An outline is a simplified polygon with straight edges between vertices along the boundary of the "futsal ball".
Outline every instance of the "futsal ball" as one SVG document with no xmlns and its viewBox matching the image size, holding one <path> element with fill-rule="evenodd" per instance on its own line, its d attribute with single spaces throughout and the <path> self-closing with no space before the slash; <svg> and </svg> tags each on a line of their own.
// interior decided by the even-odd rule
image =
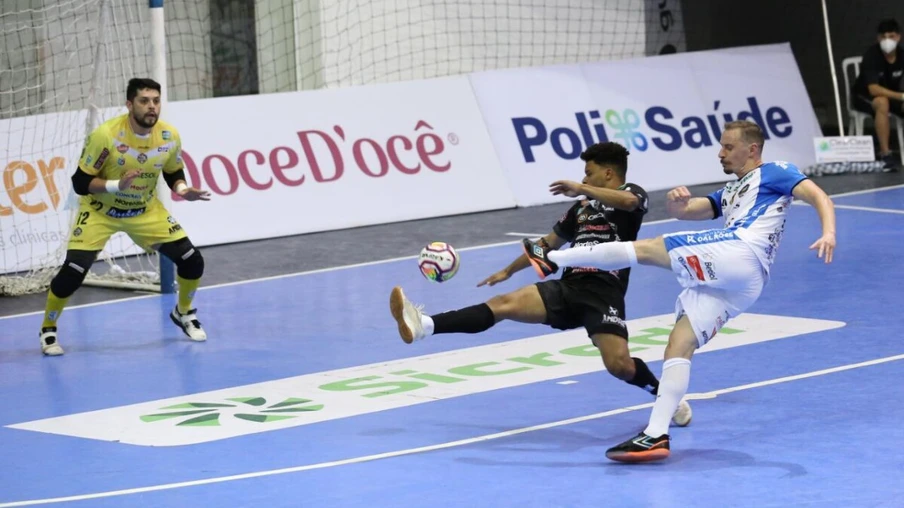
<svg viewBox="0 0 904 508">
<path fill-rule="evenodd" d="M 418 265 L 421 272 L 428 280 L 439 283 L 444 282 L 454 277 L 458 270 L 460 265 L 460 259 L 454 248 L 449 244 L 442 242 L 432 242 L 423 248 L 418 257 Z"/>
</svg>

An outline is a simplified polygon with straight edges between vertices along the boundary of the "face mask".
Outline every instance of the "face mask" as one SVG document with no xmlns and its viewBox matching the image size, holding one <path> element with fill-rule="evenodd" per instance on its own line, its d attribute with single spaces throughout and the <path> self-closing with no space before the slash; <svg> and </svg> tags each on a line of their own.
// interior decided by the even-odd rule
<svg viewBox="0 0 904 508">
<path fill-rule="evenodd" d="M 885 38 L 880 41 L 880 46 L 883 51 L 888 54 L 894 51 L 897 47 L 898 43 L 893 39 Z"/>
</svg>

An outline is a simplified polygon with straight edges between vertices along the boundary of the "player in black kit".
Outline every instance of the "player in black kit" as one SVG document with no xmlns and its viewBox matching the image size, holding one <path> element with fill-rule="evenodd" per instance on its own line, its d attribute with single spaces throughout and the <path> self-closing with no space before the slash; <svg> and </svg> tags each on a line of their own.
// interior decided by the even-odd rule
<svg viewBox="0 0 904 508">
<path fill-rule="evenodd" d="M 429 316 L 408 300 L 399 286 L 392 289 L 389 308 L 397 323 L 401 337 L 407 344 L 438 333 L 481 333 L 505 319 L 526 323 L 540 323 L 562 330 L 584 327 L 593 343 L 600 352 L 606 369 L 614 376 L 653 394 L 657 393 L 659 382 L 642 359 L 630 357 L 624 303 L 630 268 L 611 272 L 590 268 L 568 268 L 560 279 L 544 281 L 496 296 L 481 304 Z M 625 182 L 628 152 L 621 144 L 606 142 L 592 145 L 580 155 L 585 164 L 585 176 L 582 182 L 556 181 L 549 187 L 553 194 L 587 198 L 575 203 L 541 241 L 556 249 L 569 242 L 575 246 L 636 239 L 649 203 L 647 194 L 639 185 Z M 523 253 L 509 265 L 478 284 L 492 286 L 531 265 Z M 691 408 L 683 400 L 672 420 L 678 425 L 687 425 L 691 418 Z"/>
</svg>

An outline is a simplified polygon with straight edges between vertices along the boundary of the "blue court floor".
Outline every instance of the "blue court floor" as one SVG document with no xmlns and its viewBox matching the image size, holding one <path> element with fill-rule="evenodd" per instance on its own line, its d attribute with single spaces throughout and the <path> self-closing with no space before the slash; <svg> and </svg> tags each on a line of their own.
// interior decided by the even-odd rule
<svg viewBox="0 0 904 508">
<path fill-rule="evenodd" d="M 904 347 L 901 302 L 904 273 L 898 254 L 904 242 L 904 188 L 836 197 L 838 227 L 836 261 L 827 266 L 807 247 L 821 235 L 816 212 L 807 206 L 792 207 L 771 280 L 759 301 L 693 359 L 690 388 L 694 417 L 690 427 L 671 429 L 673 457 L 659 464 L 625 465 L 608 462 L 604 450 L 644 428 L 653 400 L 647 393 L 609 376 L 581 330 L 561 332 L 542 326 L 505 322 L 480 335 L 438 335 L 408 346 L 399 339 L 388 309 L 389 289 L 398 284 L 430 314 L 463 307 L 536 281 L 530 269 L 493 288 L 474 286 L 520 254 L 520 246 L 508 236 L 495 245 L 462 249 L 462 270 L 443 285 L 425 281 L 411 258 L 200 289 L 196 303 L 210 340 L 192 344 L 167 319 L 173 297 L 157 295 L 67 309 L 59 322 L 65 357 L 42 358 L 37 340 L 39 313 L 0 318 L 0 508 L 48 504 L 109 507 L 254 506 L 318 507 L 489 506 L 548 507 L 897 506 L 904 493 L 904 461 L 894 447 L 902 437 Z M 657 376 L 679 286 L 667 271 L 641 267 L 633 271 L 626 303 L 634 353 L 648 360 Z M 668 221 L 643 226 L 642 237 L 717 224 Z"/>
</svg>

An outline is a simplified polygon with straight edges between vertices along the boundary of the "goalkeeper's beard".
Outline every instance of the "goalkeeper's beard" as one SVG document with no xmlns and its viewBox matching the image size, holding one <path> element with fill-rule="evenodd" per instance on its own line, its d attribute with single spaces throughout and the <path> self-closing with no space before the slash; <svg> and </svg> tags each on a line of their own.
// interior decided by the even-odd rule
<svg viewBox="0 0 904 508">
<path fill-rule="evenodd" d="M 156 116 L 150 118 L 150 122 L 138 117 L 138 116 L 133 114 L 132 116 L 137 125 L 143 128 L 152 128 L 156 124 L 157 118 Z"/>
</svg>

